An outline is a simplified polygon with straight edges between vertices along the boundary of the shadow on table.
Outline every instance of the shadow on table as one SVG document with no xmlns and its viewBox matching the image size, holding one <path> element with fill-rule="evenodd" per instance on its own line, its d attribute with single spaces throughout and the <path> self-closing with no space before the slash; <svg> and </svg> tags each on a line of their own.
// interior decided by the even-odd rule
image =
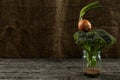
<svg viewBox="0 0 120 80">
<path fill-rule="evenodd" d="M 120 80 L 120 73 L 108 73 L 106 74 L 105 73 L 101 74 L 98 78 L 104 80 Z"/>
<path fill-rule="evenodd" d="M 86 76 L 83 74 L 79 74 L 66 76 L 63 78 L 61 79 L 64 80 L 120 80 L 120 73 L 104 73 L 106 74 L 103 73 L 98 76 L 100 77 L 94 78 L 90 78 Z"/>
</svg>

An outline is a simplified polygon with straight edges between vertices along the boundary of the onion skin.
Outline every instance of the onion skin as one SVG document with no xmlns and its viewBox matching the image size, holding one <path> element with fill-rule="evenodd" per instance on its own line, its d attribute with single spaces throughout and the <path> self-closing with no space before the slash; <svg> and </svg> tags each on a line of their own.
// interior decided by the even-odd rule
<svg viewBox="0 0 120 80">
<path fill-rule="evenodd" d="M 92 26 L 91 24 L 88 20 L 84 19 L 82 21 L 81 19 L 78 23 L 78 29 L 81 31 L 89 32 L 91 30 Z"/>
</svg>

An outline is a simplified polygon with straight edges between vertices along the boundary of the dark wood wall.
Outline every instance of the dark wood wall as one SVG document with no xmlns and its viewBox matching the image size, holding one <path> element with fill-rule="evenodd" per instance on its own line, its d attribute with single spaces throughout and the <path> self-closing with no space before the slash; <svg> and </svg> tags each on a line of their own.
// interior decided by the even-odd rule
<svg viewBox="0 0 120 80">
<path fill-rule="evenodd" d="M 80 47 L 81 46 L 76 45 L 73 40 L 73 35 L 78 29 L 77 30 L 77 25 L 79 14 L 80 9 L 85 5 L 90 2 L 95 1 L 93 0 L 0 0 L 0 57 L 3 58 L 78 58 L 82 56 L 82 51 Z M 120 0 L 100 0 L 100 2 L 103 6 L 103 8 L 95 9 L 90 11 L 86 14 L 85 18 L 90 20 L 92 24 L 95 28 L 102 28 L 104 29 L 117 38 L 117 42 L 112 46 L 108 49 L 104 50 L 101 55 L 106 58 L 114 58 L 112 57 L 120 58 L 120 46 L 119 48 L 120 42 L 119 40 L 120 36 L 120 20 L 119 22 L 120 16 Z"/>
</svg>

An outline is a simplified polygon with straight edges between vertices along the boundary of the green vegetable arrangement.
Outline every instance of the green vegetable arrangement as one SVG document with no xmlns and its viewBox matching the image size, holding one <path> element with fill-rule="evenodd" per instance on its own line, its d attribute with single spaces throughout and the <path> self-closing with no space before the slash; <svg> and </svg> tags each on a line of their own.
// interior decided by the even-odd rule
<svg viewBox="0 0 120 80">
<path fill-rule="evenodd" d="M 84 19 L 83 21 L 83 17 L 87 11 L 91 9 L 100 7 L 102 6 L 98 5 L 99 1 L 94 1 L 96 2 L 93 2 L 87 5 L 81 9 L 79 19 L 79 26 L 78 24 L 79 31 L 75 32 L 75 34 L 73 35 L 75 43 L 81 46 L 83 50 L 85 50 L 87 53 L 87 66 L 91 67 L 95 67 L 97 63 L 97 58 L 94 56 L 98 54 L 98 52 L 110 46 L 116 42 L 116 39 L 111 35 L 109 33 L 102 29 L 91 29 L 90 21 L 88 24 L 88 20 L 86 20 Z M 89 30 L 86 28 L 90 28 Z"/>
<path fill-rule="evenodd" d="M 83 50 L 84 50 L 88 53 L 87 56 L 87 60 L 88 66 L 93 67 L 97 64 L 97 61 L 95 57 L 92 56 L 94 56 L 98 53 L 96 52 L 103 50 L 103 49 L 108 47 L 117 41 L 116 40 L 112 35 L 109 34 L 109 33 L 102 29 L 92 29 L 92 31 L 88 32 L 80 31 L 76 32 L 73 37 L 74 37 L 74 39 L 75 43 L 81 46 Z"/>
</svg>

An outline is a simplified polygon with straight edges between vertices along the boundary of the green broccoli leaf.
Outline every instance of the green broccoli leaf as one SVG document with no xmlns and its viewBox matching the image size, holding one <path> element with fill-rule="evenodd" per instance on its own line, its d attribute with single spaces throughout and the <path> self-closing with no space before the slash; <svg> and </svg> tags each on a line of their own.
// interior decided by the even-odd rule
<svg viewBox="0 0 120 80">
<path fill-rule="evenodd" d="M 93 30 L 89 32 L 79 31 L 75 33 L 73 37 L 74 37 L 74 39 L 75 43 L 79 45 L 85 50 L 89 50 L 96 51 L 101 50 L 107 47 L 108 47 L 116 42 L 116 39 L 111 35 L 109 33 L 102 29 L 93 29 Z"/>
</svg>

